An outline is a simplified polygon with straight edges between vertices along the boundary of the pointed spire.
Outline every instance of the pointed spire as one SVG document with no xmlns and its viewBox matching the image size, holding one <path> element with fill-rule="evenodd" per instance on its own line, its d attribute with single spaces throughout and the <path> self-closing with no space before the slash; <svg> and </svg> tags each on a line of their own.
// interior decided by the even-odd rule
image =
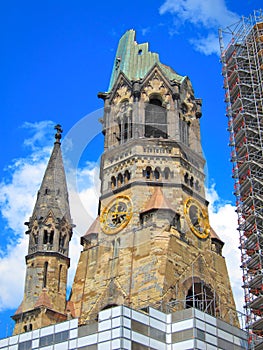
<svg viewBox="0 0 263 350">
<path fill-rule="evenodd" d="M 37 198 L 32 217 L 37 219 L 46 218 L 51 211 L 55 219 L 57 218 L 60 219 L 64 218 L 71 223 L 70 208 L 69 210 L 68 193 L 66 179 L 62 156 L 61 149 L 61 137 L 62 129 L 59 124 L 55 126 L 56 132 L 54 146 L 40 187 Z"/>
</svg>

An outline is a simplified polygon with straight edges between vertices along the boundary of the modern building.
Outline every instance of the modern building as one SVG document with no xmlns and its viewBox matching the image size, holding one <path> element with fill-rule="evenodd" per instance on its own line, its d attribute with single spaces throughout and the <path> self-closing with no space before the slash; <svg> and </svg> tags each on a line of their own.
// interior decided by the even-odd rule
<svg viewBox="0 0 263 350">
<path fill-rule="evenodd" d="M 69 300 L 66 299 L 67 270 L 69 266 L 68 250 L 73 228 L 69 207 L 67 187 L 60 146 L 61 127 L 57 124 L 54 148 L 43 179 L 32 215 L 27 223 L 29 240 L 26 281 L 23 301 L 13 317 L 16 323 L 13 336 L 0 344 L 5 349 L 80 349 L 246 349 L 246 333 L 241 330 L 232 293 L 225 261 L 222 255 L 223 242 L 210 226 L 204 183 L 204 161 L 200 137 L 201 99 L 196 98 L 189 78 L 178 74 L 171 68 L 161 63 L 158 54 L 150 52 L 147 43 L 139 44 L 135 41 L 135 31 L 129 30 L 121 37 L 117 51 L 108 92 L 98 93 L 104 102 L 104 114 L 101 120 L 104 137 L 104 149 L 100 167 L 101 193 L 98 205 L 98 216 L 81 240 L 83 246 Z"/>
<path fill-rule="evenodd" d="M 165 350 L 207 349 L 212 350 L 220 349 L 235 350 L 247 349 L 247 333 L 244 331 L 208 314 L 195 308 L 190 308 L 175 312 L 170 313 L 166 313 L 150 307 L 143 311 L 134 310 L 126 306 L 116 306 L 99 312 L 98 319 L 80 327 L 77 318 L 24 333 L 0 340 L 0 350 L 73 350 L 77 349 L 82 350 L 106 350 L 110 349 L 135 350 L 144 350 L 148 349 Z"/>
<path fill-rule="evenodd" d="M 263 10 L 255 12 L 250 16 L 221 31 L 220 39 L 221 47 L 221 58 L 223 67 L 224 85 L 226 93 L 225 98 L 227 106 L 228 128 L 230 135 L 230 145 L 232 149 L 233 175 L 235 182 L 236 205 L 238 216 L 238 228 L 240 235 L 240 244 L 243 275 L 243 286 L 245 294 L 245 300 L 247 319 L 247 326 L 250 331 L 259 336 L 263 337 L 263 258 L 262 254 L 263 242 L 262 234 L 263 230 L 263 189 L 262 185 L 263 163 L 263 55 Z"/>
</svg>

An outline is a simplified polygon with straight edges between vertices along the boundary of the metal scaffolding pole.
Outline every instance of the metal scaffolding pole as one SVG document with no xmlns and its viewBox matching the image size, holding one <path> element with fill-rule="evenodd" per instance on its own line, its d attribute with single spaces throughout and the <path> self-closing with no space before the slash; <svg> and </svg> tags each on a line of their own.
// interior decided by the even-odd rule
<svg viewBox="0 0 263 350">
<path fill-rule="evenodd" d="M 241 264 L 243 272 L 243 284 L 245 299 L 246 321 L 246 327 L 252 335 L 263 336 L 263 214 L 263 82 L 263 10 L 258 10 L 248 17 L 243 17 L 239 22 L 219 31 L 222 68 L 222 74 L 224 78 L 225 100 L 226 104 L 228 121 L 228 129 L 230 134 L 231 160 L 233 164 L 233 173 L 238 219 L 238 229 L 240 236 Z"/>
</svg>

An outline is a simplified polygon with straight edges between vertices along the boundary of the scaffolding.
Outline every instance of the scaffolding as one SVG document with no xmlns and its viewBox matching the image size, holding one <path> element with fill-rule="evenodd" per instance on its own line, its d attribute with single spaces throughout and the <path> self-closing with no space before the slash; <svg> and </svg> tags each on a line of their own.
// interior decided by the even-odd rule
<svg viewBox="0 0 263 350">
<path fill-rule="evenodd" d="M 227 106 L 228 128 L 230 135 L 231 159 L 233 166 L 233 173 L 238 219 L 238 230 L 240 235 L 241 265 L 243 272 L 243 284 L 245 300 L 246 322 L 247 329 L 252 333 L 262 337 L 263 333 L 263 211 L 263 101 L 263 10 L 254 11 L 251 16 L 247 17 L 219 32 L 222 68 L 222 73 L 224 78 L 225 100 Z"/>
</svg>

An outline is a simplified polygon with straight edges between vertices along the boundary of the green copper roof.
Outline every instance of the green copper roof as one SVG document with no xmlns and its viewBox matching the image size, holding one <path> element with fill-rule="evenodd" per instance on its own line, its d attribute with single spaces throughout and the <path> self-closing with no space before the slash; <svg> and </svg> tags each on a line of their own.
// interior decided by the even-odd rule
<svg viewBox="0 0 263 350">
<path fill-rule="evenodd" d="M 158 54 L 149 51 L 148 43 L 138 44 L 135 40 L 135 30 L 129 30 L 120 39 L 117 51 L 113 68 L 109 87 L 109 91 L 111 90 L 120 72 L 122 72 L 131 80 L 137 80 L 145 77 L 154 64 L 158 63 L 163 72 L 168 79 L 173 80 L 180 82 L 185 78 L 179 75 L 171 68 L 161 63 L 160 63 Z"/>
</svg>

